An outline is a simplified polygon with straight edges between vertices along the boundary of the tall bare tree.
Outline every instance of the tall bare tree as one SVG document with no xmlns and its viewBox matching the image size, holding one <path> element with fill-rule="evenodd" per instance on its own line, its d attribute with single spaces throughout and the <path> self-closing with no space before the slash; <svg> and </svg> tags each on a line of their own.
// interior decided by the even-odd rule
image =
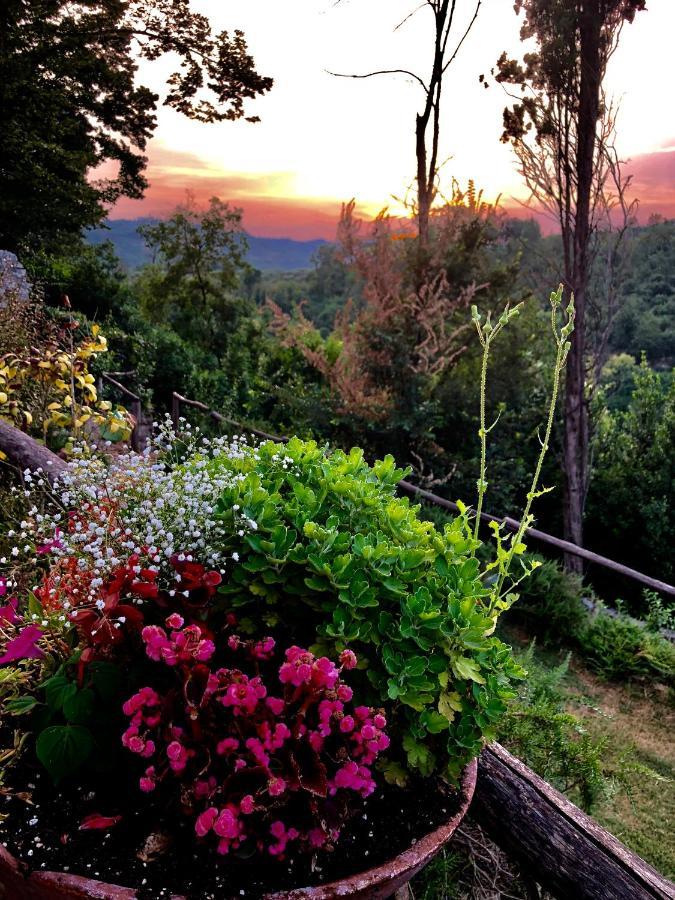
<svg viewBox="0 0 675 900">
<path fill-rule="evenodd" d="M 617 45 L 624 23 L 633 21 L 636 12 L 645 8 L 645 0 L 516 0 L 515 11 L 526 15 L 520 32 L 523 40 L 534 38 L 538 49 L 525 55 L 522 63 L 502 55 L 497 63 L 496 80 L 520 89 L 515 103 L 504 110 L 503 141 L 512 143 L 531 196 L 556 217 L 561 229 L 563 253 L 561 278 L 575 297 L 576 321 L 567 360 L 563 444 L 564 491 L 563 502 L 565 538 L 579 545 L 583 545 L 583 513 L 590 475 L 588 371 L 597 367 L 607 345 L 614 294 L 613 287 L 620 247 L 632 209 L 626 198 L 627 183 L 613 145 L 616 111 L 602 89 L 608 62 Z M 603 315 L 599 315 L 600 298 L 589 294 L 593 265 L 601 248 L 605 253 L 607 284 Z M 589 319 L 596 324 L 595 366 L 590 358 Z M 607 235 L 618 215 L 621 223 L 612 242 Z M 568 569 L 578 570 L 581 562 L 577 557 L 567 556 Z"/>
<path fill-rule="evenodd" d="M 430 211 L 436 194 L 439 157 L 440 120 L 443 79 L 469 33 L 478 15 L 482 0 L 477 0 L 469 23 L 456 44 L 451 44 L 456 15 L 457 0 L 424 0 L 396 26 L 396 31 L 422 10 L 430 10 L 433 20 L 433 43 L 430 72 L 427 78 L 405 68 L 384 69 L 361 74 L 331 73 L 341 77 L 368 78 L 380 75 L 405 75 L 415 80 L 423 90 L 423 104 L 420 111 L 416 113 L 415 128 L 416 179 L 417 191 L 416 209 L 420 247 L 424 250 L 428 247 Z"/>
</svg>

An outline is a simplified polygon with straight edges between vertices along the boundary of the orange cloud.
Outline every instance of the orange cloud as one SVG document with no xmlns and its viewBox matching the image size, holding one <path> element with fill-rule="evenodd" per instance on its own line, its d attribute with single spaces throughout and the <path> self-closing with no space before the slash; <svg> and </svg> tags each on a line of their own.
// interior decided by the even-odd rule
<svg viewBox="0 0 675 900">
<path fill-rule="evenodd" d="M 149 187 L 143 200 L 119 199 L 111 213 L 111 218 L 135 218 L 143 216 L 163 217 L 171 213 L 185 198 L 188 190 L 193 193 L 198 205 L 203 205 L 214 195 L 244 209 L 244 226 L 249 232 L 258 236 L 288 237 L 299 239 L 324 238 L 330 240 L 335 238 L 336 223 L 340 212 L 340 204 L 336 200 L 292 196 L 292 176 L 282 171 L 263 175 L 215 172 L 195 155 L 159 147 L 153 148 L 147 172 Z"/>
<path fill-rule="evenodd" d="M 639 200 L 638 220 L 645 223 L 651 214 L 659 214 L 667 218 L 675 218 L 675 137 L 661 150 L 653 153 L 639 155 L 630 160 L 625 167 L 626 173 L 632 175 L 631 195 Z"/>
</svg>

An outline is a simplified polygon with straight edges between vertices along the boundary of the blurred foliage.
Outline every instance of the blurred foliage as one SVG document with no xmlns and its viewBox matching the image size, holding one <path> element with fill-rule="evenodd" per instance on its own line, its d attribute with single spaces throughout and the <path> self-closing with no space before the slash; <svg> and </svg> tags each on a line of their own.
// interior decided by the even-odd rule
<svg viewBox="0 0 675 900">
<path fill-rule="evenodd" d="M 616 351 L 630 352 L 636 359 L 644 351 L 650 364 L 659 368 L 671 368 L 675 363 L 675 220 L 653 222 L 649 227 L 638 230 L 631 258 L 631 263 L 623 283 L 622 298 L 611 341 L 612 348 Z"/>
<path fill-rule="evenodd" d="M 594 470 L 587 503 L 586 530 L 588 545 L 598 552 L 612 558 L 619 558 L 626 564 L 669 583 L 673 582 L 675 567 L 672 550 L 675 533 L 675 378 L 661 376 L 649 367 L 644 358 L 639 366 L 634 367 L 634 388 L 626 410 L 606 408 L 600 399 L 600 410 L 596 414 L 596 432 L 593 444 Z"/>
</svg>

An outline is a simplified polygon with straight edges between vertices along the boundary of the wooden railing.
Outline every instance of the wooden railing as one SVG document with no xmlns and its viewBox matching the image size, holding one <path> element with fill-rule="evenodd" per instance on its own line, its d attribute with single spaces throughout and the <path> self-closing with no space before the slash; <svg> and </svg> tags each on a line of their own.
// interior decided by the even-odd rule
<svg viewBox="0 0 675 900">
<path fill-rule="evenodd" d="M 528 528 L 526 533 L 529 537 L 569 554 L 575 555 L 588 561 L 601 566 L 618 574 L 637 581 L 653 589 L 669 596 L 675 596 L 675 586 L 654 578 L 615 561 L 534 528 Z M 418 496 L 428 502 L 454 512 L 459 512 L 457 504 L 423 489 L 407 481 L 400 481 L 399 488 L 406 493 Z M 512 530 L 517 531 L 520 523 L 515 519 L 508 517 L 498 517 L 488 513 L 481 513 L 481 519 L 486 522 L 497 522 L 505 525 Z"/>
</svg>

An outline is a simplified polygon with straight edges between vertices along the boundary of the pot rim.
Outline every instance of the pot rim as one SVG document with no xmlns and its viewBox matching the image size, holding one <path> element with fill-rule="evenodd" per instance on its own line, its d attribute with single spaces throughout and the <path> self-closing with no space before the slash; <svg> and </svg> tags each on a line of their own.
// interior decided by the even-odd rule
<svg viewBox="0 0 675 900">
<path fill-rule="evenodd" d="M 472 759 L 463 770 L 459 788 L 461 800 L 459 808 L 451 819 L 425 835 L 396 856 L 375 867 L 323 885 L 304 887 L 266 894 L 264 900 L 330 900 L 330 898 L 354 896 L 375 896 L 367 892 L 386 887 L 381 896 L 388 896 L 418 873 L 439 851 L 454 833 L 466 814 L 473 797 L 477 776 L 477 759 Z M 102 882 L 87 877 L 54 871 L 35 870 L 23 877 L 21 863 L 0 842 L 0 879 L 3 872 L 17 883 L 25 883 L 28 896 L 40 896 L 39 889 L 61 889 L 63 896 L 100 898 L 100 900 L 136 900 L 136 889 Z M 173 894 L 170 900 L 185 900 L 184 896 Z"/>
</svg>

